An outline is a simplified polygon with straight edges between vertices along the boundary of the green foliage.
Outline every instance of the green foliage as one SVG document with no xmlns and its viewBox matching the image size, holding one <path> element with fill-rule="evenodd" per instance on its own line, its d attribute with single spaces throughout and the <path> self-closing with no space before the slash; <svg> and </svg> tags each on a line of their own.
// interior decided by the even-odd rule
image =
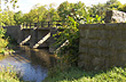
<svg viewBox="0 0 126 82">
<path fill-rule="evenodd" d="M 20 82 L 19 78 L 17 78 L 17 76 L 16 72 L 15 72 L 11 69 L 14 67 L 10 66 L 12 67 L 6 67 L 6 70 L 4 66 L 0 66 L 0 82 Z M 7 56 L 4 56 L 8 54 L 5 54 L 11 51 L 8 49 L 7 48 L 8 43 L 8 39 L 5 39 L 5 36 L 6 30 L 2 28 L 0 28 L 0 60 L 1 60 Z"/>
<path fill-rule="evenodd" d="M 19 6 L 15 4 L 19 1 L 17 0 L 1 0 L 4 1 L 4 5 L 5 4 L 7 9 L 9 9 L 9 8 L 11 4 L 13 9 L 20 7 Z"/>
<path fill-rule="evenodd" d="M 47 9 L 45 7 L 47 6 L 43 6 L 37 7 L 36 5 L 36 7 L 29 12 L 30 13 L 24 14 L 23 18 L 23 22 L 30 23 L 37 23 L 43 21 L 44 21 L 45 18 L 43 18 L 47 16 L 46 15 Z"/>
<path fill-rule="evenodd" d="M 9 9 L 11 5 L 14 9 L 18 7 L 16 4 L 18 0 L 0 0 L 0 4 L 1 6 L 1 1 L 5 2 L 4 3 L 4 7 L 6 8 L 2 9 L 1 8 L 0 6 L 0 26 L 10 25 L 14 25 L 15 23 L 14 19 L 13 15 L 14 17 L 14 12 L 13 12 L 9 10 Z"/>
<path fill-rule="evenodd" d="M 3 38 L 5 36 L 6 30 L 2 28 L 0 28 L 0 38 Z"/>
<path fill-rule="evenodd" d="M 106 15 L 106 11 L 109 10 L 119 10 L 119 8 L 123 5 L 117 0 L 111 0 L 107 1 L 107 2 L 103 4 L 99 3 L 98 5 L 94 5 L 91 7 L 89 7 L 90 11 L 91 14 L 92 12 L 92 16 L 98 15 L 101 16 L 102 19 L 104 19 Z"/>
<path fill-rule="evenodd" d="M 79 41 L 79 33 L 78 26 L 79 24 L 71 17 L 70 16 L 66 22 L 67 23 L 66 26 L 63 26 L 64 31 L 58 33 L 58 35 L 61 37 L 58 37 L 56 44 L 56 45 L 60 46 L 60 45 L 64 44 L 65 41 L 68 41 L 68 44 L 63 46 L 62 48 L 61 46 L 60 53 L 59 51 L 58 56 L 62 58 L 63 63 L 70 64 L 76 61 L 77 59 L 75 58 L 77 58 L 79 43 L 78 45 Z"/>
<path fill-rule="evenodd" d="M 59 16 L 57 12 L 53 7 L 53 3 L 52 5 L 51 3 L 47 13 L 46 18 L 45 16 L 46 21 L 50 21 L 54 22 L 58 20 L 59 20 Z"/>
<path fill-rule="evenodd" d="M 6 39 L 2 39 L 5 37 L 5 33 L 6 31 L 2 28 L 0 28 L 0 54 L 4 55 L 3 54 L 8 50 L 6 48 L 8 44 L 8 40 Z"/>
<path fill-rule="evenodd" d="M 119 7 L 120 12 L 121 11 L 122 11 L 126 12 L 126 4 L 125 4 Z"/>
<path fill-rule="evenodd" d="M 23 17 L 22 19 L 23 15 L 21 11 L 18 11 L 18 12 L 14 14 L 14 21 L 16 22 L 15 25 L 21 25 L 23 22 Z"/>
<path fill-rule="evenodd" d="M 8 50 L 8 46 L 10 46 L 9 42 L 10 38 L 9 38 L 5 35 L 6 31 L 5 29 L 1 28 L 0 29 L 0 59 L 4 58 L 5 56 L 10 55 L 8 54 L 13 52 L 13 50 L 9 49 Z"/>
<path fill-rule="evenodd" d="M 49 8 L 47 10 L 47 6 L 44 5 L 44 6 L 35 5 L 33 9 L 28 13 L 22 15 L 22 13 L 20 11 L 16 13 L 15 13 L 11 11 L 9 11 L 9 6 L 10 4 L 14 6 L 12 7 L 19 7 L 16 5 L 17 1 L 18 0 L 5 0 L 6 7 L 7 5 L 6 11 L 4 11 L 0 9 L 0 14 L 1 20 L 0 18 L 1 25 L 19 25 L 25 22 L 28 23 L 35 23 L 49 21 L 55 21 L 59 20 L 62 21 L 66 21 L 68 17 L 68 16 L 72 16 L 74 19 L 78 18 L 78 20 L 79 20 L 85 17 L 86 15 L 85 9 L 90 11 L 91 15 L 90 17 L 96 18 L 94 16 L 98 15 L 99 16 L 100 16 L 102 20 L 104 20 L 106 13 L 106 11 L 111 9 L 120 10 L 125 12 L 126 8 L 125 10 L 125 3 L 124 5 L 122 4 L 117 0 L 110 0 L 103 4 L 100 4 L 100 3 L 97 5 L 92 5 L 92 7 L 86 7 L 86 5 L 80 1 L 77 3 L 70 3 L 67 1 L 64 2 L 60 4 L 60 5 L 57 9 L 57 11 L 54 7 L 53 9 L 53 4 L 50 4 Z"/>
<path fill-rule="evenodd" d="M 61 21 L 66 21 L 68 16 L 75 16 L 76 17 L 76 15 L 80 16 L 84 16 L 85 14 L 85 8 L 86 8 L 85 4 L 80 1 L 77 3 L 70 3 L 67 1 L 62 3 L 61 3 L 57 10 L 58 13 L 60 17 Z M 75 18 L 75 19 L 76 19 L 77 18 Z"/>
<path fill-rule="evenodd" d="M 105 7 L 105 4 L 103 4 L 99 3 L 98 5 L 94 5 L 91 7 L 89 7 L 89 10 L 91 14 L 92 12 L 92 16 L 98 15 L 102 17 L 103 18 L 104 18 L 108 7 Z"/>
<path fill-rule="evenodd" d="M 2 15 L 3 13 L 2 23 L 4 23 L 4 25 L 15 25 L 14 14 L 14 12 L 13 11 L 5 10 L 7 11 L 3 11 Z"/>
<path fill-rule="evenodd" d="M 0 73 L 0 82 L 21 82 L 17 76 L 16 72 L 14 70 L 13 72 L 13 67 L 12 66 L 10 67 L 6 67 L 6 70 L 4 66 L 1 66 L 0 69 L 1 70 Z"/>
<path fill-rule="evenodd" d="M 122 4 L 117 0 L 110 0 L 106 2 L 105 6 L 111 9 L 113 9 L 118 10 L 118 9 Z"/>
<path fill-rule="evenodd" d="M 57 21 L 59 18 L 59 16 L 57 12 L 53 7 L 51 3 L 50 6 L 47 11 L 46 7 L 48 7 L 46 5 L 42 6 L 37 6 L 37 5 L 28 13 L 24 14 L 23 19 L 24 22 L 29 23 L 37 23 L 44 22 L 42 23 L 49 21 L 54 22 L 52 21 Z"/>
<path fill-rule="evenodd" d="M 89 9 L 84 6 L 85 5 L 80 2 L 77 4 L 82 4 L 83 6 L 84 7 L 77 6 L 76 11 L 74 11 L 70 13 L 66 13 L 63 20 L 61 29 L 63 29 L 63 31 L 60 31 L 54 36 L 59 37 L 55 39 L 57 40 L 55 44 L 58 48 L 59 47 L 56 52 L 58 57 L 59 57 L 59 59 L 58 63 L 60 66 L 59 70 L 60 69 L 64 69 L 64 67 L 68 67 L 68 68 L 72 66 L 76 66 L 77 65 L 79 48 L 79 29 L 78 29 L 80 24 L 89 24 L 104 23 L 104 22 L 101 16 L 95 15 L 95 13 L 92 17 L 92 14 Z M 67 8 L 63 8 L 62 11 L 64 11 L 65 14 L 66 9 Z M 70 4 L 66 2 L 65 1 L 69 7 Z M 80 14 L 81 11 L 83 11 L 82 13 L 84 14 Z M 59 17 L 62 19 L 63 17 Z M 61 14 L 60 12 L 59 15 Z M 65 5 L 64 3 L 63 5 Z M 74 3 L 73 5 L 75 5 Z M 62 6 L 61 4 L 60 6 Z M 67 7 L 66 5 L 65 7 Z"/>
<path fill-rule="evenodd" d="M 101 17 L 97 15 L 93 17 L 91 15 L 90 11 L 89 11 L 85 9 L 85 15 L 83 16 L 81 16 L 76 13 L 76 14 L 73 12 L 74 15 L 68 16 L 65 21 L 65 25 L 63 25 L 62 29 L 64 29 L 64 30 L 57 33 L 56 35 L 61 37 L 56 38 L 57 42 L 56 40 L 55 46 L 56 44 L 60 49 L 61 50 L 57 51 L 58 53 L 58 57 L 59 57 L 62 59 L 60 60 L 64 66 L 64 64 L 67 65 L 76 65 L 78 57 L 79 47 L 79 24 L 89 24 L 100 23 L 104 23 L 104 22 Z M 67 44 L 65 44 L 66 42 L 67 40 Z"/>
<path fill-rule="evenodd" d="M 83 70 L 76 67 L 72 67 L 63 71 L 58 69 L 57 70 L 54 74 L 53 72 L 53 76 L 50 76 L 50 75 L 42 82 L 125 82 L 126 80 L 126 68 L 119 67 L 115 67 L 106 71 L 92 72 L 87 72 Z"/>
</svg>

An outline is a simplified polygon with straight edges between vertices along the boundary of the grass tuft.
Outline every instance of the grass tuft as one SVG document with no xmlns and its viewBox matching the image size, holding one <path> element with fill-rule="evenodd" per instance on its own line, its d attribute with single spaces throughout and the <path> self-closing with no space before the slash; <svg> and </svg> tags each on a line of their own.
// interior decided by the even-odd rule
<svg viewBox="0 0 126 82">
<path fill-rule="evenodd" d="M 56 69 L 54 69 L 58 71 L 54 73 L 53 72 L 52 76 L 48 76 L 43 82 L 126 82 L 126 67 L 122 68 L 123 67 L 115 67 L 106 71 L 92 72 L 87 72 L 83 70 L 76 67 L 70 67 L 72 68 L 63 71 Z M 49 71 L 49 75 L 51 75 L 50 73 Z"/>
</svg>

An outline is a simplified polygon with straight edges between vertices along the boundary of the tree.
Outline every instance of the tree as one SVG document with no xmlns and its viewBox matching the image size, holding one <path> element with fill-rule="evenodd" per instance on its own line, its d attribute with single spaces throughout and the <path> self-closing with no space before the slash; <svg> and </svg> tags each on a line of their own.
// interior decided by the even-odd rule
<svg viewBox="0 0 126 82">
<path fill-rule="evenodd" d="M 82 17 L 84 17 L 86 12 L 85 13 L 86 8 L 85 4 L 80 1 L 77 3 L 69 3 L 68 1 L 64 1 L 66 2 L 61 3 L 57 10 L 58 13 L 60 17 L 60 19 L 65 21 L 65 19 L 66 21 L 68 16 L 74 17 L 73 18 L 78 20 Z"/>
<path fill-rule="evenodd" d="M 59 20 L 59 16 L 56 10 L 56 9 L 53 8 L 53 4 L 50 4 L 49 8 L 47 10 L 47 6 L 46 5 L 42 6 L 35 5 L 33 9 L 28 13 L 24 14 L 23 19 L 24 22 L 29 23 L 42 23 L 40 22 L 47 23 L 48 21 L 52 21 L 53 22 Z"/>
<path fill-rule="evenodd" d="M 13 11 L 5 10 L 7 11 L 3 11 L 2 16 L 3 14 L 2 19 L 3 26 L 4 25 L 15 25 L 16 21 L 15 23 L 14 16 L 14 12 Z"/>
<path fill-rule="evenodd" d="M 22 20 L 23 15 L 21 11 L 19 11 L 14 14 L 14 19 L 16 23 L 14 24 L 19 25 L 23 23 L 23 18 Z"/>
<path fill-rule="evenodd" d="M 103 20 L 104 20 L 104 19 L 106 15 L 106 11 L 109 10 L 114 10 L 112 9 L 116 10 L 120 10 L 118 9 L 123 5 L 117 0 L 111 0 L 107 1 L 107 2 L 103 4 L 99 3 L 98 5 L 92 5 L 92 7 L 90 7 L 90 13 L 94 14 L 91 16 L 96 16 L 97 15 L 101 16 Z"/>
<path fill-rule="evenodd" d="M 7 10 L 9 10 L 9 6 L 12 5 L 13 8 L 19 7 L 16 5 L 17 1 L 18 0 L 0 0 L 0 27 L 1 26 L 5 25 L 5 23 L 2 23 L 6 21 L 5 20 L 4 18 L 8 15 L 7 12 L 9 11 L 3 11 L 6 9 Z M 5 9 L 4 9 L 1 8 L 1 5 L 2 1 L 5 5 Z M 11 20 L 13 18 L 7 18 L 7 20 L 10 19 Z M 13 15 L 9 16 L 9 17 L 13 17 L 11 16 Z M 13 12 L 8 12 L 11 13 Z M 10 24 L 12 23 L 7 23 Z M 5 21 L 3 21 L 3 20 L 4 20 Z"/>
<path fill-rule="evenodd" d="M 31 23 L 36 23 L 40 22 L 44 20 L 44 16 L 46 15 L 47 9 L 45 7 L 47 6 L 39 6 L 41 7 L 36 7 L 33 9 L 28 13 L 24 14 L 23 19 L 24 22 Z"/>
<path fill-rule="evenodd" d="M 121 6 L 120 6 L 119 10 L 122 11 L 126 12 L 126 4 L 125 4 Z"/>
<path fill-rule="evenodd" d="M 59 16 L 56 10 L 56 9 L 53 8 L 54 4 L 50 4 L 46 15 L 45 18 L 46 16 L 46 21 L 53 21 L 51 22 L 59 20 Z"/>
<path fill-rule="evenodd" d="M 103 19 L 105 17 L 105 13 L 107 10 L 107 8 L 105 8 L 105 4 L 102 4 L 100 3 L 96 5 L 91 5 L 93 6 L 89 8 L 90 13 L 92 13 L 92 17 L 98 15 L 102 17 Z"/>
<path fill-rule="evenodd" d="M 57 11 L 59 15 L 61 18 L 61 20 L 65 19 L 70 13 L 72 11 L 69 11 L 73 8 L 71 8 L 72 4 L 71 5 L 68 1 L 64 1 L 66 2 L 61 3 L 58 8 Z"/>
<path fill-rule="evenodd" d="M 118 10 L 118 9 L 122 4 L 117 0 L 110 0 L 106 2 L 105 6 L 111 9 L 113 9 Z"/>
</svg>

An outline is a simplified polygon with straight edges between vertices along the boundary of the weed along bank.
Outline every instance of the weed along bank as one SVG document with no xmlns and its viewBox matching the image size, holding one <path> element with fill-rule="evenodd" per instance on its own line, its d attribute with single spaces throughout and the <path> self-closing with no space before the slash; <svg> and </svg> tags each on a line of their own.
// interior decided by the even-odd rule
<svg viewBox="0 0 126 82">
<path fill-rule="evenodd" d="M 111 67 L 118 66 L 125 66 L 126 62 L 126 23 L 114 23 L 112 24 L 84 24 L 79 26 L 80 34 L 79 52 L 79 55 L 78 66 L 84 69 L 89 70 L 103 70 Z"/>
</svg>

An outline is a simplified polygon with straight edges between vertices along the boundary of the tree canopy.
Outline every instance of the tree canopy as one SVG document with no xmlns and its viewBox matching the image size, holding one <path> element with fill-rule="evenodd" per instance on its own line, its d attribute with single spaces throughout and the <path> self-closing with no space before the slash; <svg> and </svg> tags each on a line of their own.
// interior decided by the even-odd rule
<svg viewBox="0 0 126 82">
<path fill-rule="evenodd" d="M 17 8 L 18 6 L 16 5 L 17 1 L 17 0 L 0 0 L 0 2 L 2 1 L 6 4 L 6 8 L 5 9 L 1 9 L 0 7 L 0 17 L 1 17 L 0 21 L 2 25 L 19 25 L 23 23 L 36 23 L 46 21 L 65 21 L 67 20 L 69 16 L 73 18 L 75 19 L 73 20 L 80 21 L 82 19 L 86 18 L 87 14 L 91 13 L 90 14 L 90 17 L 95 17 L 96 15 L 101 16 L 101 17 L 104 21 L 105 14 L 106 16 L 106 11 L 109 10 L 113 9 L 118 10 L 120 10 L 126 12 L 126 4 L 122 4 L 117 0 L 110 0 L 103 4 L 100 3 L 96 5 L 92 5 L 91 7 L 87 7 L 85 4 L 80 1 L 76 3 L 70 3 L 67 1 L 64 2 L 59 5 L 57 9 L 56 10 L 53 6 L 53 4 L 50 4 L 49 8 L 48 9 L 46 5 L 39 6 L 41 5 L 36 5 L 31 9 L 29 13 L 27 13 L 23 14 L 21 11 L 15 12 L 9 10 L 9 6 L 10 4 L 14 7 L 12 8 Z"/>
<path fill-rule="evenodd" d="M 7 25 L 15 25 L 14 16 L 14 12 L 9 10 L 11 4 L 14 9 L 20 7 L 16 5 L 16 4 L 18 0 L 0 0 L 0 19 L 1 17 L 0 22 L 0 26 Z M 5 7 L 5 9 L 2 9 L 1 6 L 2 3 L 6 4 L 4 5 Z"/>
</svg>

